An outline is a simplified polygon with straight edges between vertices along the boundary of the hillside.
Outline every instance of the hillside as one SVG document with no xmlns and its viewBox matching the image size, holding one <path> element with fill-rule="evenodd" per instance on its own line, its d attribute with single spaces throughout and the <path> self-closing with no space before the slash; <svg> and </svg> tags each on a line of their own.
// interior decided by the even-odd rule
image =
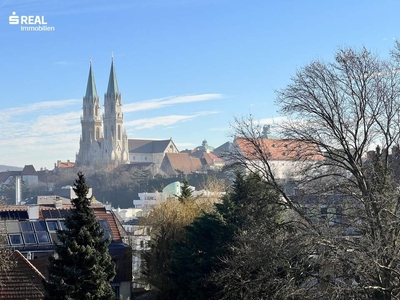
<svg viewBox="0 0 400 300">
<path fill-rule="evenodd" d="M 9 171 L 20 171 L 24 168 L 21 167 L 11 166 L 4 165 L 0 165 L 0 172 Z"/>
</svg>

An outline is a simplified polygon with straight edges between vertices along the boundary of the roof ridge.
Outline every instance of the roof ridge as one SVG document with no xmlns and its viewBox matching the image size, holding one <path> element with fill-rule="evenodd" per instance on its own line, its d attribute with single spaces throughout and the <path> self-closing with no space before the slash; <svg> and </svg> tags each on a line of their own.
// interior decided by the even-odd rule
<svg viewBox="0 0 400 300">
<path fill-rule="evenodd" d="M 13 252 L 25 261 L 24 262 L 28 264 L 30 268 L 36 272 L 38 276 L 45 280 L 46 280 L 45 276 L 26 258 L 20 251 L 16 250 Z"/>
</svg>

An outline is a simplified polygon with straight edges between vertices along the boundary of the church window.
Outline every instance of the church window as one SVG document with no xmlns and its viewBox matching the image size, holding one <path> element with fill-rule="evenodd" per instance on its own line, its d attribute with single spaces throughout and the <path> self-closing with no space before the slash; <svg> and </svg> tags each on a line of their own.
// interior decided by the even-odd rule
<svg viewBox="0 0 400 300">
<path fill-rule="evenodd" d="M 118 125 L 118 140 L 121 140 L 121 127 L 122 126 Z"/>
<path fill-rule="evenodd" d="M 115 137 L 114 132 L 114 128 L 112 124 L 111 129 L 111 135 L 113 139 Z"/>
<path fill-rule="evenodd" d="M 100 138 L 100 131 L 98 127 L 96 129 L 96 140 L 99 140 Z"/>
</svg>

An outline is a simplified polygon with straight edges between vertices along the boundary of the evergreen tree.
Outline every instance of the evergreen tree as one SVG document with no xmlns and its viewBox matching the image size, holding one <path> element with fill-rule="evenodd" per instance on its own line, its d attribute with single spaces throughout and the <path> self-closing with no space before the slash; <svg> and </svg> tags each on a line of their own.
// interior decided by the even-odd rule
<svg viewBox="0 0 400 300">
<path fill-rule="evenodd" d="M 45 282 L 46 295 L 46 299 L 114 299 L 114 294 L 110 282 L 115 275 L 115 268 L 108 251 L 109 240 L 104 238 L 104 233 L 101 229 L 92 209 L 90 207 L 90 198 L 86 198 L 89 188 L 87 185 L 83 174 L 79 171 L 77 181 L 75 179 L 74 190 L 77 196 L 72 202 L 74 208 L 69 216 L 65 220 L 66 230 L 61 230 L 57 232 L 59 243 L 54 245 L 58 257 L 50 257 L 49 276 L 48 282 Z"/>
<path fill-rule="evenodd" d="M 192 190 L 190 186 L 187 178 L 186 177 L 183 181 L 183 185 L 181 187 L 181 193 L 178 197 L 178 199 L 180 202 L 189 201 L 194 199 Z"/>
<path fill-rule="evenodd" d="M 218 282 L 210 280 L 211 275 L 226 267 L 223 259 L 232 255 L 232 246 L 239 231 L 250 222 L 267 220 L 273 225 L 281 210 L 274 203 L 278 195 L 267 187 L 265 183 L 256 175 L 245 177 L 241 174 L 237 173 L 231 192 L 224 197 L 222 202 L 215 205 L 215 212 L 207 213 L 197 219 L 189 226 L 185 227 L 186 233 L 185 238 L 175 244 L 175 250 L 172 255 L 171 270 L 171 276 L 176 287 L 177 299 L 197 300 L 214 299 L 220 299 L 223 288 Z"/>
</svg>

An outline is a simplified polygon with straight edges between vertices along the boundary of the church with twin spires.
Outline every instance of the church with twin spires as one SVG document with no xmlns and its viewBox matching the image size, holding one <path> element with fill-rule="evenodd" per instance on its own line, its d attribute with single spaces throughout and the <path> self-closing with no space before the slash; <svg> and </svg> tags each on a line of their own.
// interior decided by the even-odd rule
<svg viewBox="0 0 400 300">
<path fill-rule="evenodd" d="M 81 124 L 82 130 L 81 134 L 79 151 L 76 157 L 76 166 L 94 166 L 98 165 L 117 166 L 121 164 L 129 164 L 129 159 L 128 138 L 124 128 L 121 93 L 119 91 L 113 57 L 112 59 L 107 91 L 104 96 L 104 115 L 102 112 L 99 98 L 97 91 L 91 61 L 89 72 L 86 93 L 83 99 L 83 115 L 81 118 Z"/>
</svg>

